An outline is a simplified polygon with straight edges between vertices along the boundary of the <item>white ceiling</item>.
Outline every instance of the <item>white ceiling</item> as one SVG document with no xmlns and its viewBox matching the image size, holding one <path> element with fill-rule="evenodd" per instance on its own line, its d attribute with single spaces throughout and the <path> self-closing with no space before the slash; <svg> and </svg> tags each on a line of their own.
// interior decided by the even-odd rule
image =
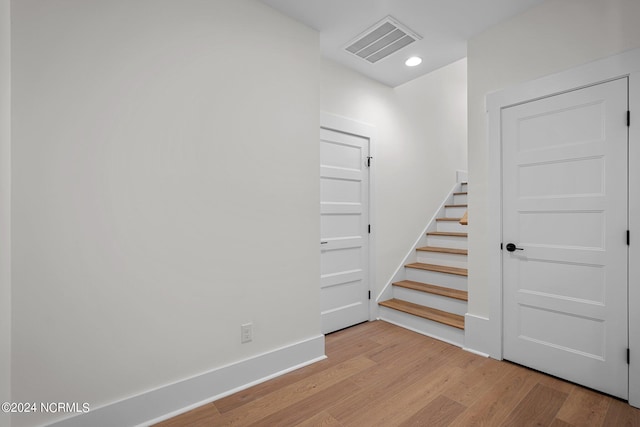
<svg viewBox="0 0 640 427">
<path fill-rule="evenodd" d="M 467 40 L 482 31 L 543 1 L 539 0 L 260 0 L 320 32 L 320 45 L 323 56 L 338 62 L 367 76 L 392 87 L 397 86 L 453 62 L 466 56 Z M 421 36 L 422 40 L 417 41 L 376 63 L 372 64 L 345 51 L 344 47 L 351 40 L 388 15 L 393 17 Z M 412 69 L 403 64 L 407 58 L 416 55 L 422 57 L 424 63 Z"/>
</svg>

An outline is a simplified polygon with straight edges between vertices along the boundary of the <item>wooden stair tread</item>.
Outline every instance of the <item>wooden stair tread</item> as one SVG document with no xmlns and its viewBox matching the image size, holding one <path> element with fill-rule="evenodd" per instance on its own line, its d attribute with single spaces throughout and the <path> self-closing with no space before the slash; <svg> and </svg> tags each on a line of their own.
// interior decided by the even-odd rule
<svg viewBox="0 0 640 427">
<path fill-rule="evenodd" d="M 453 195 L 468 195 L 468 192 L 454 192 Z"/>
<path fill-rule="evenodd" d="M 468 250 L 466 249 L 459 249 L 443 247 L 430 246 L 426 246 L 424 247 L 420 247 L 416 249 L 417 251 L 430 252 L 434 252 L 451 254 L 462 255 L 468 255 Z"/>
<path fill-rule="evenodd" d="M 466 204 L 447 204 L 449 205 L 445 205 L 445 208 L 465 208 L 469 206 Z"/>
<path fill-rule="evenodd" d="M 385 301 L 379 302 L 379 305 L 400 311 L 450 326 L 460 329 L 464 329 L 464 317 L 459 315 L 432 308 L 393 298 Z"/>
<path fill-rule="evenodd" d="M 433 294 L 464 301 L 468 301 L 468 292 L 460 290 L 439 286 L 418 282 L 407 280 L 402 281 L 393 283 L 393 285 L 405 288 L 423 292 Z"/>
<path fill-rule="evenodd" d="M 443 221 L 454 222 L 458 222 L 462 219 L 460 217 L 456 218 L 446 217 L 442 217 L 440 218 L 436 218 L 436 221 Z"/>
<path fill-rule="evenodd" d="M 419 269 L 429 271 L 439 272 L 449 274 L 464 276 L 468 276 L 468 270 L 464 268 L 454 267 L 433 264 L 421 263 L 417 262 L 415 263 L 411 263 L 406 265 L 405 267 L 410 268 Z"/>
<path fill-rule="evenodd" d="M 468 237 L 468 233 L 456 232 L 439 232 L 435 231 L 437 232 L 427 232 L 427 235 L 440 236 L 460 237 Z"/>
</svg>

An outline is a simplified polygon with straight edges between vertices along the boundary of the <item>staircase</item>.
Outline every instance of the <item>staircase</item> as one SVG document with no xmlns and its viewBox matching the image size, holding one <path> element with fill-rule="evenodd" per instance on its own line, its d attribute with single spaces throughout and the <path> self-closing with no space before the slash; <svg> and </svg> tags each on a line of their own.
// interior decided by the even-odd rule
<svg viewBox="0 0 640 427">
<path fill-rule="evenodd" d="M 426 245 L 417 247 L 415 255 L 416 262 L 409 262 L 404 267 L 404 280 L 399 280 L 392 283 L 392 298 L 379 302 L 379 315 L 381 319 L 432 337 L 463 347 L 464 343 L 464 316 L 467 310 L 467 225 L 460 222 L 467 212 L 467 183 L 461 183 L 458 189 L 451 196 L 444 208 L 444 216 L 436 218 L 435 231 L 426 232 Z"/>
</svg>

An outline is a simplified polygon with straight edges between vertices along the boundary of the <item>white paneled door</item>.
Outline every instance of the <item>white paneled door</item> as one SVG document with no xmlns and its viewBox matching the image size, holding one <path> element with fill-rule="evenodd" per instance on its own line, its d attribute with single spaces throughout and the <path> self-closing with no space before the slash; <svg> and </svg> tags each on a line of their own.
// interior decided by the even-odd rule
<svg viewBox="0 0 640 427">
<path fill-rule="evenodd" d="M 628 337 L 627 279 L 628 265 L 627 229 L 628 223 L 628 167 L 627 163 L 628 137 L 627 115 L 628 103 L 628 81 L 624 78 L 502 109 L 503 191 L 503 297 L 504 358 L 622 398 L 628 396 L 628 370 L 627 359 Z"/>
<path fill-rule="evenodd" d="M 369 214 L 369 170 L 367 166 L 369 151 L 369 138 L 333 129 L 321 128 L 320 136 L 321 239 L 320 243 L 321 269 L 321 313 L 323 333 L 329 333 L 365 321 L 369 319 L 369 282 L 368 278 L 369 240 L 368 236 Z"/>
</svg>

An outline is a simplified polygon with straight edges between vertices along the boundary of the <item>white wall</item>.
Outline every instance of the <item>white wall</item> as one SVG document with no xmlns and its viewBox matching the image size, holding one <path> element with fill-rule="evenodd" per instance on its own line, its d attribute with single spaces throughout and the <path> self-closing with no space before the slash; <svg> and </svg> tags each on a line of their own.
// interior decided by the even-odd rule
<svg viewBox="0 0 640 427">
<path fill-rule="evenodd" d="M 10 388 L 11 380 L 11 254 L 10 206 L 10 145 L 11 131 L 10 112 L 11 74 L 10 51 L 10 0 L 0 0 L 0 402 L 11 401 L 11 392 Z M 9 425 L 10 418 L 8 414 L 0 411 L 0 425 Z"/>
<path fill-rule="evenodd" d="M 13 278 L 13 400 L 18 401 L 90 402 L 92 408 L 317 335 L 320 331 L 317 244 L 319 236 L 318 115 L 319 35 L 256 1 L 144 0 L 20 0 L 13 3 Z M 254 322 L 254 342 L 240 345 L 240 323 Z M 34 414 L 15 418 L 15 425 L 31 425 L 55 418 Z"/>
<path fill-rule="evenodd" d="M 376 242 L 375 296 L 384 287 L 454 183 L 456 170 L 466 170 L 466 60 L 461 60 L 393 89 L 361 76 L 331 61 L 323 60 L 321 72 L 321 110 L 372 124 L 377 128 L 377 138 L 374 157 L 376 220 L 374 227 Z"/>
<path fill-rule="evenodd" d="M 490 305 L 488 294 L 490 287 L 500 286 L 499 282 L 490 284 L 489 253 L 500 250 L 487 233 L 487 221 L 499 211 L 499 207 L 488 204 L 489 195 L 488 145 L 486 135 L 486 119 L 484 102 L 486 94 L 501 89 L 574 67 L 578 65 L 640 46 L 640 2 L 633 0 L 550 0 L 469 40 L 468 53 L 469 173 L 470 207 L 469 242 L 469 312 L 478 316 L 488 317 Z"/>
</svg>

